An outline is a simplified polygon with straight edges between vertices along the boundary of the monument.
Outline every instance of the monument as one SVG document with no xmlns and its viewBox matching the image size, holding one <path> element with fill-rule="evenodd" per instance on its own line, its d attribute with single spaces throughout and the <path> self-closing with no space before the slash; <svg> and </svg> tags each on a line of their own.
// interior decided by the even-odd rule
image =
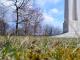
<svg viewBox="0 0 80 60">
<path fill-rule="evenodd" d="M 63 29 L 63 33 L 66 33 L 63 35 L 71 37 L 78 36 L 80 35 L 80 0 L 65 0 L 65 5 L 64 14 L 64 18 Z"/>
</svg>

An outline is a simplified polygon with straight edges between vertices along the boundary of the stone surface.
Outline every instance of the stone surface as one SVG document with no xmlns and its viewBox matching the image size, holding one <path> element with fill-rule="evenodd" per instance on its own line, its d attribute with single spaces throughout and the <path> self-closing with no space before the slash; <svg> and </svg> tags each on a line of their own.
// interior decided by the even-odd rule
<svg viewBox="0 0 80 60">
<path fill-rule="evenodd" d="M 62 35 L 63 36 L 70 36 L 68 37 L 74 36 L 72 37 L 76 36 L 80 36 L 80 0 L 65 0 L 65 7 L 64 12 L 65 10 L 64 14 L 64 18 L 63 29 L 63 33 L 67 33 Z"/>
</svg>

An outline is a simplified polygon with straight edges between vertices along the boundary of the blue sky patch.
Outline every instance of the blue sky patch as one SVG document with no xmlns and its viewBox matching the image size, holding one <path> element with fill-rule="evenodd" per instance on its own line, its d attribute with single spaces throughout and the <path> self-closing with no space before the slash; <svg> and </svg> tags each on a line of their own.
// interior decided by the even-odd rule
<svg viewBox="0 0 80 60">
<path fill-rule="evenodd" d="M 53 26 L 60 26 L 62 28 L 63 27 L 64 15 L 64 0 L 35 0 L 34 3 L 35 1 L 35 6 L 37 6 L 41 8 L 43 12 L 44 19 L 43 23 Z"/>
</svg>

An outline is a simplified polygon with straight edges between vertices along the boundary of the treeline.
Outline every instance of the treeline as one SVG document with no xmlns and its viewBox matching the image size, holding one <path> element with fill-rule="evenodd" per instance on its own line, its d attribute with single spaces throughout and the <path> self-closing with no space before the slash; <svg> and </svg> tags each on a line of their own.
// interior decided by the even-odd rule
<svg viewBox="0 0 80 60">
<path fill-rule="evenodd" d="M 10 6 L 8 6 L 4 5 L 5 1 L 4 3 L 0 3 L 0 35 L 9 35 L 7 34 L 16 35 L 54 35 L 62 33 L 61 32 L 59 28 L 49 27 L 50 26 L 45 26 L 45 28 L 43 27 L 42 29 L 42 22 L 44 19 L 43 15 L 40 8 L 37 8 L 33 7 L 32 2 L 31 0 L 10 0 L 7 2 L 12 2 Z M 7 16 L 6 18 L 6 15 L 10 15 L 11 14 L 6 12 L 8 11 L 12 11 L 13 13 L 13 14 L 11 18 L 10 16 L 10 19 L 10 20 L 5 19 L 7 18 L 9 19 Z M 14 23 L 15 25 L 16 26 L 11 25 L 11 27 L 9 23 L 9 21 L 13 21 L 11 22 L 10 23 Z M 12 17 L 13 17 L 13 20 L 11 20 Z"/>
</svg>

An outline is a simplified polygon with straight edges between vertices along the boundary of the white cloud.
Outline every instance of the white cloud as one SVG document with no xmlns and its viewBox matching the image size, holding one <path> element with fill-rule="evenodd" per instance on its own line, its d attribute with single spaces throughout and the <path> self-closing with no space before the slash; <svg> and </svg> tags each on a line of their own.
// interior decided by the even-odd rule
<svg viewBox="0 0 80 60">
<path fill-rule="evenodd" d="M 43 15 L 44 19 L 42 23 L 44 26 L 46 25 L 58 27 L 58 26 L 62 28 L 62 22 L 58 22 L 58 18 L 56 18 L 52 15 L 47 12 L 43 12 Z"/>
<path fill-rule="evenodd" d="M 62 0 L 52 0 L 54 4 L 55 3 L 56 4 L 60 2 Z"/>
<path fill-rule="evenodd" d="M 8 6 L 12 5 L 13 2 L 12 1 L 2 0 L 0 2 L 4 4 L 2 5 Z"/>
<path fill-rule="evenodd" d="M 43 13 L 44 21 L 43 19 L 43 24 L 46 25 L 46 24 L 49 25 L 53 25 L 54 23 L 54 17 L 53 17 L 46 13 Z"/>
<path fill-rule="evenodd" d="M 42 7 L 45 6 L 47 6 L 45 5 L 51 3 L 49 4 L 53 3 L 51 4 L 56 4 L 62 1 L 60 0 L 35 0 L 35 3 Z"/>
<path fill-rule="evenodd" d="M 46 3 L 46 1 L 44 0 L 35 0 L 35 4 L 41 7 L 43 7 Z"/>
<path fill-rule="evenodd" d="M 62 0 L 45 0 L 47 4 L 48 3 L 51 3 L 56 4 L 60 2 Z"/>
<path fill-rule="evenodd" d="M 58 17 L 64 14 L 64 10 L 57 8 L 53 8 L 51 9 L 48 10 L 50 11 L 46 12 L 50 15 L 57 17 L 58 15 Z"/>
<path fill-rule="evenodd" d="M 59 10 L 56 8 L 52 8 L 54 9 L 50 9 L 49 13 L 54 14 L 59 14 Z"/>
</svg>

